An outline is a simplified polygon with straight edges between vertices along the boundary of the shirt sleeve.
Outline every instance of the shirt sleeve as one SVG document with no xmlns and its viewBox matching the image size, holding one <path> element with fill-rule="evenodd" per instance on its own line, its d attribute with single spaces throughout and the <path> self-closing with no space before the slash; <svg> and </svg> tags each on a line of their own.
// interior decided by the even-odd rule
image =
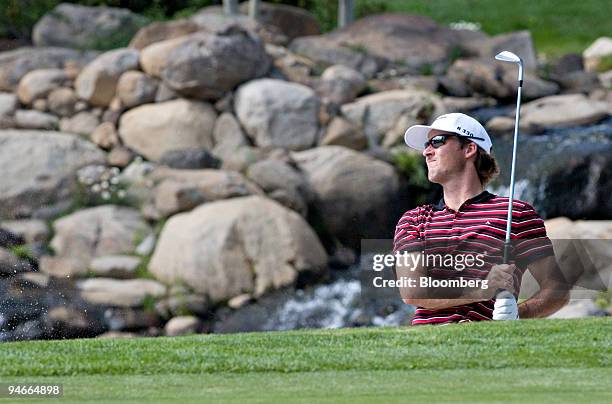
<svg viewBox="0 0 612 404">
<path fill-rule="evenodd" d="M 547 235 L 543 219 L 538 215 L 533 207 L 528 204 L 524 204 L 523 208 L 518 209 L 513 215 L 512 233 L 511 237 L 513 250 L 512 255 L 517 266 L 523 269 L 527 268 L 529 264 L 539 259 L 554 255 L 553 245 Z"/>
<path fill-rule="evenodd" d="M 406 252 L 421 251 L 423 248 L 423 240 L 419 231 L 419 215 L 418 210 L 414 209 L 403 214 L 396 227 L 393 244 L 393 255 L 397 252 Z"/>
</svg>

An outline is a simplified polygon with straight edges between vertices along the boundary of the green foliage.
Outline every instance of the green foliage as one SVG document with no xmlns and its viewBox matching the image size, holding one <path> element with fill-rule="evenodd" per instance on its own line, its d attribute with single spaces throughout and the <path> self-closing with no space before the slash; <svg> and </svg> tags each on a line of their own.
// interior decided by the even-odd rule
<svg viewBox="0 0 612 404">
<path fill-rule="evenodd" d="M 155 280 L 156 279 L 153 275 L 148 269 L 149 264 L 151 259 L 151 256 L 146 256 L 141 258 L 141 260 L 138 266 L 135 271 L 135 274 L 136 278 L 145 279 L 151 279 Z"/>
<path fill-rule="evenodd" d="M 607 55 L 601 58 L 600 58 L 597 64 L 597 71 L 600 72 L 605 72 L 609 70 L 612 70 L 612 55 Z"/>
<path fill-rule="evenodd" d="M 10 251 L 16 256 L 21 259 L 24 259 L 35 260 L 36 258 L 34 254 L 31 250 L 29 246 L 25 245 L 17 245 L 19 246 L 14 246 L 10 247 Z"/>
<path fill-rule="evenodd" d="M 427 178 L 427 170 L 422 157 L 416 153 L 402 150 L 394 152 L 393 156 L 394 164 L 400 173 L 406 177 L 407 177 L 410 185 L 423 188 L 427 188 L 430 184 Z"/>
<path fill-rule="evenodd" d="M 143 298 L 142 306 L 143 310 L 147 312 L 154 312 L 155 310 L 155 306 L 157 302 L 156 298 L 150 295 L 146 295 L 144 299 Z"/>
<path fill-rule="evenodd" d="M 599 292 L 595 301 L 596 305 L 603 310 L 610 308 L 612 308 L 612 290 L 608 290 L 606 291 L 601 291 Z"/>
</svg>

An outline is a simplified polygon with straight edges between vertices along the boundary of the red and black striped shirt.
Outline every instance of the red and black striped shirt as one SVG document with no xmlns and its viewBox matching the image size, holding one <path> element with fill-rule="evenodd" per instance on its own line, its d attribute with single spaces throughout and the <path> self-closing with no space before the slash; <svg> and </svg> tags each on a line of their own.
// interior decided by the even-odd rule
<svg viewBox="0 0 612 404">
<path fill-rule="evenodd" d="M 485 264 L 475 268 L 466 268 L 459 272 L 454 268 L 433 267 L 427 268 L 428 274 L 439 279 L 458 277 L 473 279 L 485 279 L 493 265 L 502 263 L 503 246 L 505 238 L 506 222 L 509 199 L 483 191 L 482 193 L 464 202 L 457 211 L 448 208 L 442 199 L 438 204 L 420 206 L 404 213 L 396 227 L 393 246 L 393 253 L 404 251 L 431 254 L 480 254 Z M 524 272 L 530 264 L 537 260 L 554 254 L 552 244 L 546 234 L 544 223 L 532 206 L 525 202 L 514 199 L 511 230 L 512 251 L 510 257 L 510 262 L 516 264 L 520 271 L 515 276 L 515 284 L 519 285 Z M 492 319 L 494 299 L 487 301 L 434 310 L 418 307 L 411 324 L 441 324 Z"/>
</svg>

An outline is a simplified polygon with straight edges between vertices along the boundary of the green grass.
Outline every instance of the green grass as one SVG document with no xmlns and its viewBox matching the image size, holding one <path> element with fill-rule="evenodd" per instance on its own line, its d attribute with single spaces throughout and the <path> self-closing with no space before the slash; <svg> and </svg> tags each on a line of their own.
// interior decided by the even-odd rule
<svg viewBox="0 0 612 404">
<path fill-rule="evenodd" d="M 604 318 L 574 320 L 536 320 L 502 323 L 494 322 L 438 327 L 381 328 L 299 331 L 119 340 L 81 340 L 19 342 L 0 344 L 0 382 L 56 382 L 64 384 L 64 402 L 115 401 L 193 402 L 202 400 L 304 402 L 369 402 L 374 399 L 386 402 L 425 401 L 501 401 L 610 402 L 612 373 L 612 320 Z"/>
<path fill-rule="evenodd" d="M 436 21 L 445 24 L 462 20 L 481 24 L 482 30 L 492 35 L 519 30 L 531 30 L 537 51 L 553 58 L 571 52 L 581 52 L 600 36 L 609 36 L 612 31 L 612 20 L 608 11 L 610 4 L 607 0 L 516 0 L 512 1 L 494 0 L 385 0 L 386 8 L 392 12 L 404 12 L 429 16 Z M 368 2 L 368 0 L 360 0 L 356 2 Z"/>
</svg>

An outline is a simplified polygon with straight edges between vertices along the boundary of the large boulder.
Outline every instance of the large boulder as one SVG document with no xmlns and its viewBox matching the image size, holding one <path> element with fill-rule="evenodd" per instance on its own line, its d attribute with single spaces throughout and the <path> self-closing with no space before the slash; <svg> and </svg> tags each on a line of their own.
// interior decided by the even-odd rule
<svg viewBox="0 0 612 404">
<path fill-rule="evenodd" d="M 76 179 L 75 172 L 82 166 L 104 162 L 104 153 L 94 145 L 75 136 L 62 133 L 12 130 L 0 131 L 0 170 L 3 174 L 0 178 L 0 218 L 14 218 L 22 216 L 29 216 L 47 205 L 52 205 L 58 202 L 68 202 L 76 188 Z"/>
<path fill-rule="evenodd" d="M 262 76 L 267 73 L 270 66 L 270 60 L 261 41 L 250 33 L 233 25 L 226 30 L 218 33 L 199 32 L 189 35 L 152 44 L 142 50 L 140 62 L 144 71 L 150 75 L 163 79 L 164 83 L 177 92 L 186 96 L 201 99 L 219 99 L 227 92 L 243 82 Z"/>
<path fill-rule="evenodd" d="M 86 302 L 97 305 L 120 307 L 135 307 L 142 306 L 145 302 L 147 298 L 161 298 L 166 292 L 166 287 L 160 283 L 156 281 L 148 279 L 139 279 L 121 280 L 109 278 L 95 278 L 78 281 L 77 286 L 81 296 Z"/>
<path fill-rule="evenodd" d="M 109 51 L 99 56 L 82 70 L 76 80 L 75 85 L 76 91 L 79 97 L 96 106 L 108 106 L 115 94 L 117 83 L 122 73 L 138 68 L 139 51 L 125 48 Z"/>
<path fill-rule="evenodd" d="M 420 90 L 393 90 L 373 94 L 358 98 L 355 102 L 343 105 L 341 110 L 346 119 L 358 126 L 362 126 L 365 134 L 372 144 L 378 144 L 387 133 L 393 138 L 401 137 L 406 128 L 404 120 L 416 123 L 421 122 L 425 123 L 444 113 L 444 106 L 439 96 L 429 92 Z"/>
<path fill-rule="evenodd" d="M 199 25 L 192 21 L 184 19 L 179 19 L 181 20 L 155 22 L 147 25 L 139 30 L 130 42 L 129 47 L 137 49 L 143 49 L 153 43 L 176 38 L 190 34 L 200 30 L 201 28 Z"/>
<path fill-rule="evenodd" d="M 367 84 L 363 75 L 357 71 L 348 67 L 340 65 L 334 65 L 326 69 L 323 73 L 319 84 L 317 90 L 322 99 L 331 101 L 337 104 L 343 104 L 353 101 L 358 94 L 365 89 Z"/>
<path fill-rule="evenodd" d="M 54 235 L 51 244 L 56 256 L 47 258 L 41 262 L 41 270 L 56 275 L 64 275 L 66 268 L 62 269 L 57 263 L 70 259 L 73 273 L 82 273 L 86 271 L 92 259 L 96 257 L 130 253 L 134 251 L 138 239 L 143 238 L 151 232 L 149 225 L 144 221 L 138 210 L 132 208 L 109 205 L 100 206 L 81 210 L 56 220 L 53 224 Z"/>
<path fill-rule="evenodd" d="M 363 18 L 345 27 L 320 36 L 313 36 L 298 38 L 291 43 L 291 50 L 324 64 L 343 64 L 360 71 L 367 76 L 371 76 L 383 67 L 386 62 L 399 62 L 417 72 L 427 67 L 443 66 L 448 60 L 452 49 L 458 45 L 458 36 L 449 28 L 437 24 L 427 17 L 403 14 L 380 14 Z"/>
<path fill-rule="evenodd" d="M 193 148 L 200 148 L 211 149 L 213 145 L 212 135 L 216 117 L 216 113 L 210 104 L 182 99 L 178 99 L 161 103 L 141 105 L 128 111 L 121 116 L 119 126 L 119 134 L 125 145 L 151 160 L 159 160 L 167 151 Z"/>
<path fill-rule="evenodd" d="M 266 198 L 259 196 L 251 196 L 206 204 L 190 212 L 176 215 L 169 219 L 164 227 L 148 269 L 160 280 L 165 283 L 183 282 L 193 288 L 196 292 L 204 295 L 213 303 L 223 302 L 244 293 L 250 293 L 258 297 L 268 291 L 295 283 L 301 274 L 318 274 L 326 269 L 327 256 L 315 233 L 299 215 Z"/>
<path fill-rule="evenodd" d="M 259 14 L 257 18 L 258 22 L 268 26 L 272 26 L 278 29 L 287 39 L 291 40 L 297 37 L 320 34 L 321 30 L 320 25 L 316 17 L 304 9 L 288 5 L 260 2 L 259 7 Z M 248 13 L 248 2 L 243 2 L 239 8 L 242 13 Z"/>
<path fill-rule="evenodd" d="M 224 199 L 255 194 L 262 194 L 261 190 L 254 184 L 236 172 L 212 169 L 194 170 L 183 170 L 159 168 L 151 176 L 152 180 L 157 183 L 154 192 L 154 204 L 161 217 L 166 217 L 179 212 L 190 210 L 203 203 Z"/>
<path fill-rule="evenodd" d="M 157 80 L 139 71 L 127 71 L 121 75 L 118 81 L 116 92 L 118 97 L 121 101 L 123 107 L 128 108 L 132 108 L 142 104 L 154 102 L 158 88 L 158 84 Z"/>
<path fill-rule="evenodd" d="M 505 50 L 510 51 L 520 56 L 523 60 L 523 65 L 525 69 L 535 73 L 537 66 L 537 56 L 530 31 L 525 30 L 497 35 L 491 38 L 484 38 L 464 43 L 466 48 L 472 53 L 486 59 L 491 59 L 500 52 Z"/>
<path fill-rule="evenodd" d="M 32 34 L 33 43 L 37 46 L 57 46 L 82 49 L 95 49 L 106 50 L 125 46 L 140 27 L 148 22 L 147 18 L 133 13 L 127 9 L 108 7 L 91 7 L 62 3 L 42 17 L 35 25 Z"/>
<path fill-rule="evenodd" d="M 45 48 L 23 47 L 14 50 L 0 53 L 0 91 L 11 91 L 15 90 L 19 82 L 24 75 L 33 70 L 40 69 L 63 68 L 71 64 L 78 66 L 83 66 L 93 59 L 97 53 L 92 51 L 86 51 L 82 52 L 77 50 L 53 47 Z"/>
<path fill-rule="evenodd" d="M 44 98 L 53 90 L 67 83 L 68 77 L 63 69 L 39 69 L 28 72 L 20 81 L 17 90 L 17 94 L 21 103 L 28 105 L 37 99 Z"/>
<path fill-rule="evenodd" d="M 517 87 L 517 68 L 514 64 L 498 62 L 490 59 L 459 59 L 452 64 L 447 73 L 449 78 L 466 84 L 472 93 L 491 96 L 500 99 L 506 99 L 516 97 Z M 522 96 L 526 99 L 534 99 L 555 94 L 559 92 L 559 87 L 556 83 L 545 81 L 528 72 L 525 75 Z"/>
<path fill-rule="evenodd" d="M 323 225 L 326 233 L 346 246 L 358 247 L 362 238 L 384 238 L 391 235 L 398 208 L 399 178 L 391 165 L 360 153 L 340 146 L 325 146 L 309 150 L 293 153 L 293 158 L 304 173 L 314 195 L 313 208 L 316 220 Z"/>
<path fill-rule="evenodd" d="M 540 128 L 561 127 L 565 127 L 592 124 L 597 122 L 608 116 L 607 108 L 605 103 L 592 100 L 582 94 L 566 94 L 546 97 L 524 104 L 521 109 L 521 123 L 527 131 L 532 127 Z"/>
<path fill-rule="evenodd" d="M 590 71 L 601 71 L 610 70 L 610 60 L 612 57 L 612 38 L 608 37 L 600 37 L 583 52 L 583 57 L 585 70 Z"/>
<path fill-rule="evenodd" d="M 239 88 L 235 97 L 235 111 L 240 122 L 247 133 L 258 147 L 283 147 L 293 150 L 299 150 L 311 147 L 315 142 L 318 129 L 318 116 L 319 102 L 313 90 L 303 85 L 274 79 L 262 79 L 249 82 Z"/>
</svg>

